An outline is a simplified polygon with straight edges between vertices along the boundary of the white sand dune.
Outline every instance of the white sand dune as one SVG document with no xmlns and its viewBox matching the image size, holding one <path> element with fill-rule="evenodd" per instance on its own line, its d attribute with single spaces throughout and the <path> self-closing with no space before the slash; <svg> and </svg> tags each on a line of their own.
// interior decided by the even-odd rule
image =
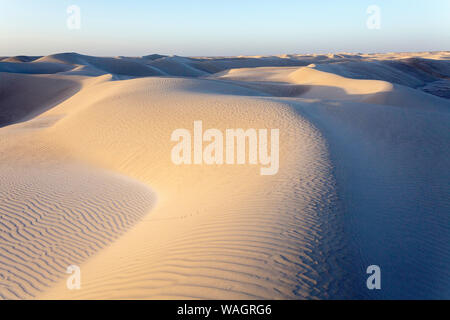
<svg viewBox="0 0 450 320">
<path fill-rule="evenodd" d="M 254 84 L 254 88 L 269 89 L 269 93 L 276 95 L 277 92 L 283 92 L 283 88 L 289 88 L 291 93 L 286 96 L 300 96 L 304 98 L 312 98 L 343 99 L 347 100 L 357 98 L 361 99 L 373 94 L 387 92 L 392 90 L 392 84 L 384 81 L 372 80 L 358 80 L 346 78 L 336 75 L 314 69 L 315 65 L 309 67 L 290 67 L 281 69 L 276 67 L 251 68 L 233 69 L 222 72 L 212 76 L 214 78 L 251 82 Z M 291 85 L 286 87 L 286 83 Z"/>
<path fill-rule="evenodd" d="M 447 108 L 447 102 L 437 97 L 424 94 L 422 90 L 415 90 L 409 87 L 380 80 L 354 79 L 341 76 L 331 73 L 318 70 L 316 64 L 305 67 L 288 67 L 284 68 L 270 67 L 250 68 L 232 69 L 215 74 L 209 77 L 215 79 L 231 80 L 236 84 L 259 91 L 273 96 L 306 98 L 328 100 L 355 101 L 374 104 L 381 104 L 431 110 L 442 110 Z M 443 86 L 441 96 L 445 96 L 444 92 L 448 94 Z"/>
<path fill-rule="evenodd" d="M 30 119 L 63 101 L 68 97 L 72 95 L 80 89 L 80 84 L 75 80 L 57 75 L 45 76 L 33 76 L 25 74 L 9 73 L 2 73 L 0 79 L 0 99 L 2 106 L 0 117 L 0 127 L 6 125 L 25 120 Z"/>
<path fill-rule="evenodd" d="M 73 264 L 77 265 L 116 239 L 126 230 L 135 224 L 150 208 L 154 201 L 148 188 L 124 177 L 69 164 L 61 165 L 24 167 L 20 165 L 1 167 L 0 188 L 1 210 L 1 239 L 0 250 L 2 258 L 0 263 L 1 283 L 0 297 L 4 299 L 30 298 L 39 294 L 53 282 L 59 279 L 69 265 Z"/>
<path fill-rule="evenodd" d="M 439 53 L 368 55 L 288 55 L 276 57 L 192 58 L 156 56 L 137 58 L 97 58 L 72 53 L 49 56 L 15 64 L 67 65 L 58 74 L 34 75 L 22 66 L 14 73 L 9 61 L 0 66 L 0 116 L 6 126 L 0 129 L 0 298 L 89 299 L 130 299 L 203 298 L 210 299 L 273 298 L 304 299 L 355 298 L 450 298 L 448 266 L 450 262 L 449 179 L 450 156 L 448 152 L 450 101 L 423 91 L 422 86 L 446 79 L 445 71 L 435 72 L 435 64 L 448 65 L 449 53 Z M 174 165 L 171 160 L 171 133 L 178 128 L 192 129 L 194 120 L 202 120 L 204 128 L 280 128 L 280 171 L 274 176 L 261 176 L 256 165 Z M 383 291 L 367 291 L 365 269 L 372 263 L 382 266 Z M 65 268 L 72 264 L 81 265 L 82 290 L 67 290 Z M 420 80 L 391 81 L 392 74 Z M 350 76 L 360 62 L 362 75 Z M 405 65 L 421 70 L 412 77 Z M 410 59 L 420 59 L 421 67 L 411 63 Z"/>
<path fill-rule="evenodd" d="M 441 52 L 403 53 L 371 54 L 353 54 L 347 53 L 320 55 L 311 54 L 306 55 L 254 56 L 226 57 L 192 57 L 168 56 L 153 54 L 140 57 L 97 57 L 73 53 L 60 53 L 42 57 L 29 56 L 4 57 L 0 62 L 0 72 L 39 74 L 57 73 L 93 76 L 108 74 L 113 74 L 116 80 L 128 77 L 165 76 L 190 77 L 201 77 L 236 68 L 277 67 L 298 67 L 316 64 L 315 70 L 334 74 L 353 79 L 380 80 L 422 90 L 441 97 L 448 97 L 448 86 L 443 85 L 450 76 L 450 68 L 448 64 L 450 54 L 445 51 Z"/>
<path fill-rule="evenodd" d="M 0 65 L 0 72 L 18 73 L 33 74 L 50 74 L 62 72 L 70 70 L 71 66 L 59 63 L 51 63 L 43 62 L 39 63 L 25 62 L 4 62 L 2 61 Z"/>
</svg>

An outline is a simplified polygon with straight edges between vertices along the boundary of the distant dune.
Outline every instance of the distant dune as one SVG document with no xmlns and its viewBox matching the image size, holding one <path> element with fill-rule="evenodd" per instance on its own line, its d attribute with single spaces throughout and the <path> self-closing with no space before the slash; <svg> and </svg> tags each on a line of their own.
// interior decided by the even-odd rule
<svg viewBox="0 0 450 320">
<path fill-rule="evenodd" d="M 94 57 L 70 52 L 42 57 L 4 57 L 0 63 L 0 299 L 165 299 L 169 298 L 196 299 L 374 299 L 450 299 L 450 186 L 450 90 L 450 52 L 426 52 L 418 53 L 298 55 L 239 57 L 188 57 L 153 55 L 141 57 Z M 202 120 L 204 128 L 278 128 L 280 132 L 280 171 L 274 176 L 261 176 L 255 165 L 175 165 L 171 160 L 171 134 L 176 128 L 192 129 L 194 120 Z M 366 267 L 372 264 L 380 265 L 383 277 L 382 291 L 366 290 Z M 72 264 L 81 266 L 82 290 L 68 290 L 66 268 Z"/>
<path fill-rule="evenodd" d="M 141 57 L 96 57 L 72 53 L 62 53 L 41 57 L 18 56 L 14 57 L 4 57 L 0 62 L 0 72 L 39 74 L 61 73 L 91 76 L 95 75 L 112 74 L 118 77 L 176 76 L 181 77 L 201 77 L 227 70 L 239 68 L 305 66 L 312 64 L 317 64 L 317 70 L 333 73 L 347 78 L 360 79 L 381 80 L 422 90 L 441 97 L 449 97 L 448 83 L 450 76 L 450 67 L 448 62 L 450 58 L 450 52 L 425 52 L 420 53 L 362 54 L 294 55 L 238 57 L 191 57 L 169 56 L 154 54 Z"/>
</svg>

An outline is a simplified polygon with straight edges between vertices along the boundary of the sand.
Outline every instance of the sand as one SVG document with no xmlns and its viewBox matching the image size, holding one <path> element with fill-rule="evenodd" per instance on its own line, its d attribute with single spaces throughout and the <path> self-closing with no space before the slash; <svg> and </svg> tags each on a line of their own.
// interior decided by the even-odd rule
<svg viewBox="0 0 450 320">
<path fill-rule="evenodd" d="M 449 151 L 450 100 L 444 83 L 450 78 L 449 52 L 430 53 L 291 55 L 263 57 L 187 57 L 151 55 L 143 57 L 93 57 L 72 53 L 40 57 L 10 57 L 0 63 L 0 152 L 0 299 L 298 299 L 375 298 L 450 298 L 450 288 Z M 178 128 L 192 128 L 195 120 L 202 120 L 204 128 L 269 128 L 280 128 L 280 168 L 276 175 L 262 176 L 255 165 L 175 165 L 171 160 L 171 133 Z M 381 267 L 384 286 L 380 292 L 366 289 L 366 267 L 374 263 Z M 66 268 L 73 264 L 81 267 L 81 290 L 68 290 Z"/>
</svg>

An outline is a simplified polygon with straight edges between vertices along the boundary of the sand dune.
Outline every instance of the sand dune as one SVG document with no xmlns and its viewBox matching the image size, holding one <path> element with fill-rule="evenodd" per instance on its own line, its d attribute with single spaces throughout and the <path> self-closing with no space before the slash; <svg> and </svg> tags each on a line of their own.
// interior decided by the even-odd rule
<svg viewBox="0 0 450 320">
<path fill-rule="evenodd" d="M 2 299 L 30 298 L 36 296 L 62 275 L 70 264 L 79 264 L 116 239 L 146 213 L 153 203 L 152 194 L 145 186 L 116 175 L 69 164 L 70 165 L 44 167 L 2 166 L 0 197 L 2 204 L 0 211 L 2 232 L 0 248 L 2 255 L 0 264 L 2 288 L 0 294 Z"/>
<path fill-rule="evenodd" d="M 18 73 L 33 74 L 50 74 L 62 72 L 70 70 L 71 66 L 59 63 L 51 63 L 43 62 L 39 63 L 25 62 L 6 62 L 0 61 L 0 72 Z"/>
<path fill-rule="evenodd" d="M 31 62 L 41 57 L 37 56 L 15 56 L 13 57 L 7 57 L 0 59 L 1 61 L 6 62 Z"/>
<path fill-rule="evenodd" d="M 333 102 L 321 104 L 318 108 L 302 105 L 301 110 L 316 120 L 316 124 L 328 132 L 327 139 L 331 146 L 332 160 L 336 165 L 337 180 L 341 182 L 341 192 L 349 218 L 348 222 L 360 249 L 362 261 L 368 264 L 377 262 L 385 270 L 383 290 L 371 296 L 386 299 L 441 299 L 449 296 L 448 263 L 450 259 L 448 244 L 450 239 L 449 200 L 449 177 L 450 155 L 447 146 L 450 139 L 449 128 L 449 103 L 442 101 L 442 109 L 428 110 L 426 105 L 421 108 L 395 107 L 384 105 Z M 409 97 L 405 94 L 403 102 Z"/>
<path fill-rule="evenodd" d="M 0 62 L 0 116 L 6 126 L 0 129 L 0 298 L 99 299 L 199 298 L 216 299 L 266 298 L 313 299 L 358 298 L 448 298 L 450 285 L 448 272 L 450 233 L 448 188 L 450 100 L 430 94 L 445 91 L 423 89 L 437 81 L 447 81 L 448 52 L 411 54 L 357 55 L 348 54 L 253 57 L 184 58 L 160 56 L 101 58 L 70 53 L 47 56 L 28 62 Z M 175 165 L 171 160 L 171 133 L 178 128 L 192 129 L 194 120 L 202 120 L 205 128 L 280 128 L 280 170 L 275 176 L 261 176 L 255 165 Z M 379 264 L 383 271 L 383 291 L 367 291 L 365 270 L 369 264 Z M 82 290 L 67 290 L 65 269 L 71 264 L 81 265 Z M 36 75 L 29 66 L 66 66 L 54 74 Z"/>
<path fill-rule="evenodd" d="M 293 67 L 280 69 L 275 67 L 261 68 L 254 68 L 232 69 L 213 76 L 214 78 L 235 80 L 239 80 L 253 83 L 254 88 L 270 89 L 270 93 L 277 96 L 276 92 L 282 92 L 283 88 L 290 88 L 292 94 L 287 96 L 300 96 L 306 98 L 351 99 L 360 98 L 366 99 L 368 95 L 379 93 L 387 92 L 392 90 L 392 84 L 387 82 L 374 80 L 358 80 L 346 78 L 337 75 L 324 72 L 315 69 L 315 64 L 310 67 Z M 284 84 L 292 84 L 288 87 Z"/>
<path fill-rule="evenodd" d="M 253 56 L 227 57 L 192 57 L 168 56 L 152 54 L 141 57 L 97 57 L 73 53 L 60 53 L 42 57 L 34 57 L 20 56 L 3 58 L 0 62 L 0 72 L 26 73 L 35 74 L 61 73 L 94 76 L 108 74 L 113 74 L 117 80 L 129 77 L 165 76 L 202 77 L 233 69 L 265 67 L 298 67 L 316 64 L 315 69 L 347 78 L 354 79 L 380 80 L 421 90 L 442 97 L 448 97 L 449 93 L 446 82 L 450 76 L 450 68 L 448 63 L 450 55 L 447 51 L 441 52 L 403 53 L 371 54 L 355 54 L 347 53 L 320 55 L 313 54 L 305 55 Z"/>
<path fill-rule="evenodd" d="M 341 250 L 343 239 L 328 225 L 336 218 L 335 214 L 319 204 L 313 209 L 310 202 L 319 202 L 322 197 L 333 203 L 335 197 L 326 150 L 316 129 L 283 105 L 250 97 L 234 96 L 236 89 L 214 81 L 170 79 L 143 79 L 100 84 L 91 90 L 107 93 L 98 102 L 62 119 L 52 127 L 50 136 L 58 137 L 60 132 L 71 132 L 70 136 L 58 141 L 90 161 L 148 183 L 158 194 L 158 205 L 138 227 L 86 266 L 83 292 L 74 292 L 74 297 L 95 298 L 105 295 L 110 298 L 138 297 L 159 298 L 177 297 L 194 298 L 280 298 L 307 297 L 312 293 L 327 296 L 330 282 L 345 278 L 346 273 L 340 265 L 335 266 L 336 279 L 325 278 L 313 269 L 314 264 L 327 265 L 321 260 L 327 257 L 318 249 L 313 251 L 320 229 L 325 229 L 334 240 L 332 245 L 323 250 Z M 267 126 L 285 128 L 282 137 L 285 143 L 281 151 L 281 160 L 284 164 L 283 172 L 271 179 L 259 176 L 257 168 L 249 166 L 235 167 L 177 167 L 170 162 L 170 144 L 165 141 L 174 127 L 190 127 L 197 118 L 203 119 L 204 124 L 215 128 L 259 126 Z M 82 94 L 60 106 L 66 110 L 74 109 L 70 102 L 79 106 L 78 99 L 85 99 L 92 96 L 88 90 L 83 98 Z M 116 289 L 102 294 L 101 283 L 107 283 L 116 282 Z M 63 284 L 45 297 L 58 297 L 66 291 Z M 216 94 L 189 92 L 186 88 L 197 86 Z M 302 137 L 298 152 L 288 153 L 298 142 L 297 137 Z M 141 260 L 143 256 L 147 257 L 139 265 L 132 262 Z M 127 92 L 126 101 L 117 100 Z M 123 263 L 112 263 L 120 257 Z M 106 119 L 105 114 L 116 114 Z M 128 279 L 117 282 L 117 278 Z"/>
<path fill-rule="evenodd" d="M 0 79 L 0 100 L 2 107 L 0 114 L 0 127 L 20 121 L 29 119 L 39 114 L 56 105 L 79 90 L 80 86 L 77 81 L 59 76 L 32 76 L 23 74 L 9 73 L 2 73 Z"/>
</svg>

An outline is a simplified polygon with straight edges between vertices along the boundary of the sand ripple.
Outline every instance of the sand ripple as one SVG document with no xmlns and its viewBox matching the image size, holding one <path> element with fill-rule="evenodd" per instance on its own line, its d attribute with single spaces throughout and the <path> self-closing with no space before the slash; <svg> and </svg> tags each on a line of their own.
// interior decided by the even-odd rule
<svg viewBox="0 0 450 320">
<path fill-rule="evenodd" d="M 0 299 L 20 299 L 33 297 L 59 279 L 69 265 L 73 264 L 77 265 L 116 239 L 126 230 L 133 225 L 148 212 L 153 202 L 152 193 L 143 185 L 117 175 L 91 170 L 77 166 L 64 165 L 59 167 L 41 168 L 35 166 L 31 168 L 9 166 L 0 168 L 0 280 Z"/>
</svg>

